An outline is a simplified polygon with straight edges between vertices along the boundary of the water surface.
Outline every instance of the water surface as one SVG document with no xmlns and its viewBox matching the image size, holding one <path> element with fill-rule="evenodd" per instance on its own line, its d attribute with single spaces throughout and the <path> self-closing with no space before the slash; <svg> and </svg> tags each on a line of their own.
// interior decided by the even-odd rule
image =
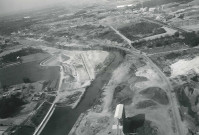
<svg viewBox="0 0 199 135">
<path fill-rule="evenodd" d="M 84 97 L 79 104 L 75 109 L 67 108 L 61 108 L 57 107 L 55 110 L 55 111 L 48 122 L 46 126 L 43 130 L 41 134 L 42 135 L 66 135 L 68 134 L 78 118 L 80 114 L 91 108 L 91 107 L 95 101 L 96 101 L 100 98 L 103 86 L 110 80 L 112 72 L 116 69 L 123 59 L 123 57 L 117 52 L 113 52 L 115 55 L 116 56 L 113 62 L 108 66 L 104 72 L 97 76 L 97 77 L 87 89 Z"/>
</svg>

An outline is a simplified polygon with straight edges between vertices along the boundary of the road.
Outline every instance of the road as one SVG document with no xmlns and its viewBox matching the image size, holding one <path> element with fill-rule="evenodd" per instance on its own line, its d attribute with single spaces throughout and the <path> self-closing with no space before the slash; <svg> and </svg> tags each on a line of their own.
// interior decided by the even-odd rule
<svg viewBox="0 0 199 135">
<path fill-rule="evenodd" d="M 132 42 L 123 35 L 115 29 L 114 28 L 110 26 L 111 28 L 112 29 L 122 38 L 130 44 L 128 45 L 132 48 L 131 49 L 123 47 L 117 46 L 108 45 L 104 45 L 104 47 L 116 48 L 124 51 L 128 53 L 130 53 L 144 58 L 159 75 L 165 82 L 168 86 L 168 90 L 167 91 L 169 99 L 171 103 L 171 107 L 173 114 L 173 118 L 175 123 L 176 129 L 176 135 L 185 135 L 182 124 L 178 108 L 177 100 L 176 99 L 175 94 L 172 93 L 173 89 L 173 88 L 170 82 L 166 76 L 164 74 L 159 67 L 157 67 L 149 57 L 144 53 L 140 53 L 140 51 L 132 47 L 130 43 Z M 63 69 L 61 65 L 60 77 L 60 81 L 58 91 L 58 95 L 59 95 L 59 90 L 60 90 L 63 77 Z M 43 124 L 41 123 L 40 129 L 39 132 L 36 132 L 38 133 L 33 135 L 39 135 L 41 132 L 43 128 L 47 122 L 46 123 L 44 119 Z M 85 48 L 93 50 L 93 48 L 88 46 L 89 47 L 85 47 L 85 46 L 81 48 Z M 53 106 L 58 100 L 58 98 L 59 96 L 57 96 L 56 100 L 53 102 Z M 44 117 L 48 120 L 50 116 L 50 114 L 48 118 Z M 47 115 L 48 117 L 48 114 Z"/>
<path fill-rule="evenodd" d="M 33 135 L 40 135 L 43 129 L 46 125 L 48 122 L 48 121 L 52 115 L 55 109 L 55 104 L 59 101 L 60 93 L 62 82 L 64 75 L 64 71 L 62 66 L 60 66 L 60 77 L 59 84 L 57 92 L 57 95 L 49 110 L 40 124 L 36 129 Z M 48 61 L 49 59 L 46 60 L 40 63 L 41 66 L 46 66 L 44 63 Z M 52 56 L 50 59 L 54 58 L 56 56 Z"/>
<path fill-rule="evenodd" d="M 153 69 L 153 70 L 157 71 L 157 72 L 159 75 L 164 81 L 167 85 L 168 87 L 168 91 L 167 89 L 168 96 L 170 100 L 172 110 L 173 114 L 174 122 L 175 120 L 175 125 L 177 129 L 176 131 L 177 135 L 185 135 L 184 130 L 181 128 L 183 127 L 178 108 L 178 106 L 175 94 L 172 94 L 173 88 L 169 80 L 168 79 L 158 66 L 155 64 L 153 62 L 147 55 L 148 54 L 142 53 L 143 54 L 137 52 L 139 52 L 139 51 L 134 48 L 130 50 L 129 49 L 130 53 L 137 54 L 139 56 L 143 57 L 150 65 Z M 126 39 L 124 35 L 123 35 L 118 31 L 112 27 L 111 27 L 117 34 L 121 36 L 121 38 Z M 126 41 L 128 41 L 127 39 Z M 126 48 L 125 49 L 126 51 Z"/>
<path fill-rule="evenodd" d="M 176 135 L 185 135 L 181 121 L 180 115 L 179 113 L 178 106 L 175 94 L 172 93 L 173 89 L 173 88 L 170 82 L 166 76 L 164 74 L 159 67 L 156 66 L 153 62 L 147 55 L 148 54 L 142 53 L 139 52 L 141 51 L 134 49 L 130 49 L 122 47 L 109 45 L 104 45 L 104 47 L 107 47 L 120 49 L 128 53 L 130 53 L 141 57 L 145 59 L 150 65 L 153 69 L 153 70 L 157 71 L 157 72 L 159 75 L 168 86 L 167 92 L 168 94 L 169 99 L 171 103 L 171 107 L 173 114 L 173 118 L 175 123 L 176 129 L 177 127 L 176 131 Z M 92 48 L 89 47 L 87 48 L 92 50 Z M 85 48 L 84 46 L 83 48 Z"/>
<path fill-rule="evenodd" d="M 120 36 L 121 38 L 127 42 L 129 46 L 128 49 L 130 48 L 133 52 L 139 53 L 140 51 L 135 48 L 131 45 L 132 43 L 132 41 L 126 37 L 116 29 L 114 27 L 110 26 L 109 26 L 112 30 L 116 32 L 116 34 Z M 121 49 L 124 48 L 123 46 Z"/>
<path fill-rule="evenodd" d="M 131 42 L 132 44 L 131 40 L 126 37 L 113 27 L 111 25 L 110 27 L 111 29 L 116 32 L 117 36 L 118 35 L 127 42 L 130 46 L 131 48 Z"/>
<path fill-rule="evenodd" d="M 180 116 L 178 108 L 178 105 L 176 99 L 177 99 L 174 93 L 172 93 L 173 89 L 173 88 L 170 82 L 163 72 L 160 69 L 157 65 L 155 65 L 149 57 L 145 55 L 142 55 L 145 59 L 146 60 L 148 61 L 153 69 L 153 70 L 157 71 L 160 76 L 166 83 L 168 87 L 167 94 L 168 92 L 168 95 L 171 105 L 174 118 L 175 124 L 176 128 L 177 126 L 177 130 L 176 130 L 178 135 L 185 135 L 184 130 L 183 128 L 182 130 L 183 125 L 182 127 L 182 122 Z"/>
</svg>

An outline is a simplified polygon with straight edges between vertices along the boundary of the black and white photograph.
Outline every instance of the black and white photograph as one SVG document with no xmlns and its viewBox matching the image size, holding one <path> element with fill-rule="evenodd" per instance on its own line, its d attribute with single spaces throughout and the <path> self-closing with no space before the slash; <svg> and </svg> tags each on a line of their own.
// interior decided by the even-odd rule
<svg viewBox="0 0 199 135">
<path fill-rule="evenodd" d="M 199 135 L 199 0 L 0 0 L 0 135 Z"/>
</svg>

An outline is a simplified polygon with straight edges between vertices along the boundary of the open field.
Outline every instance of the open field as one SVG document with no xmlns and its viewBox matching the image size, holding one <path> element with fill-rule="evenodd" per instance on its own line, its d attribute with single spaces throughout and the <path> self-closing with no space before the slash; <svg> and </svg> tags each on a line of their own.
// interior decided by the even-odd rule
<svg viewBox="0 0 199 135">
<path fill-rule="evenodd" d="M 44 63 L 43 64 L 47 66 L 63 66 L 64 77 L 62 83 L 60 92 L 57 104 L 59 105 L 57 106 L 70 106 L 73 108 L 75 108 L 81 100 L 85 92 L 85 90 L 91 83 L 91 82 L 96 76 L 99 72 L 103 71 L 103 69 L 113 61 L 114 57 L 114 55 L 110 53 L 102 51 L 85 51 L 87 52 L 79 51 L 62 51 L 61 54 L 56 54 L 50 59 Z M 47 51 L 51 53 L 54 49 L 49 47 Z"/>
<path fill-rule="evenodd" d="M 32 125 L 38 125 L 41 121 L 45 115 L 45 113 L 48 109 L 44 107 L 43 111 L 37 112 L 37 107 L 42 106 L 42 101 L 46 100 L 50 102 L 53 100 L 53 95 L 49 95 L 44 92 L 44 87 L 49 85 L 59 77 L 58 69 L 53 67 L 51 68 L 42 68 L 39 63 L 50 56 L 48 53 L 44 53 L 39 49 L 29 49 L 27 48 L 20 51 L 17 51 L 13 53 L 5 55 L 5 59 L 9 60 L 13 60 L 14 56 L 19 55 L 21 56 L 22 62 L 5 68 L 2 68 L 0 72 L 1 76 L 1 94 L 0 98 L 2 101 L 1 109 L 2 116 L 0 120 L 0 125 L 5 125 L 12 126 L 5 132 L 16 132 L 16 134 L 30 134 L 34 131 L 35 127 Z M 32 123 L 31 118 L 37 115 L 40 117 L 36 117 L 35 120 L 38 123 Z M 38 53 L 38 50 L 42 52 L 43 53 Z M 53 86 L 55 90 L 57 86 Z M 42 112 L 43 116 L 39 116 Z M 6 106 L 7 109 L 3 108 Z"/>
<path fill-rule="evenodd" d="M 23 79 L 28 77 L 32 82 L 42 80 L 52 80 L 56 78 L 58 78 L 59 75 L 57 74 L 59 69 L 54 67 L 44 68 L 39 65 L 41 61 L 34 61 L 32 62 L 19 64 L 14 66 L 11 66 L 6 68 L 0 69 L 0 80 L 2 85 L 1 88 L 3 85 L 7 85 L 7 86 L 20 83 L 23 83 Z M 46 58 L 46 55 L 42 55 L 45 56 L 44 59 Z M 14 76 L 16 77 L 13 77 Z"/>
<path fill-rule="evenodd" d="M 198 59 L 199 57 L 196 57 L 191 60 L 183 60 L 185 59 L 179 60 L 179 61 L 175 63 L 170 66 L 172 71 L 171 76 L 171 77 L 175 77 L 181 75 L 185 75 L 190 72 L 191 72 L 191 71 L 196 73 L 197 75 L 199 72 L 199 62 L 198 64 L 199 60 Z"/>
<path fill-rule="evenodd" d="M 195 64 L 189 64 L 189 65 L 187 68 L 186 65 L 187 65 L 186 58 L 188 61 L 193 58 L 197 56 L 199 51 L 198 48 L 189 48 L 191 49 L 186 49 L 184 50 L 165 53 L 159 53 L 152 55 L 151 54 L 151 58 L 163 71 L 164 72 L 169 76 L 172 76 L 171 73 L 178 74 L 178 76 L 180 72 L 186 73 L 189 69 L 189 71 L 193 69 L 194 70 L 196 69 L 197 71 L 197 63 L 196 63 L 196 66 L 194 66 Z M 184 66 L 180 66 L 176 67 L 179 69 L 174 68 L 178 63 L 178 65 L 182 65 Z M 171 69 L 172 67 L 173 69 L 173 70 Z M 184 59 L 185 59 L 185 60 L 181 60 Z M 176 64 L 174 64 L 175 62 Z M 173 63 L 173 67 L 172 65 Z M 179 70 L 180 69 L 182 70 Z"/>
<path fill-rule="evenodd" d="M 98 4 L 90 6 L 86 4 L 85 8 L 73 7 L 67 8 L 63 7 L 53 7 L 49 9 L 25 13 L 20 15 L 0 18 L 0 53 L 0 67 L 0 84 L 2 88 L 0 92 L 2 99 L 0 103 L 0 117 L 6 119 L 0 119 L 0 123 L 11 128 L 6 130 L 10 132 L 15 131 L 15 135 L 27 135 L 32 134 L 35 130 L 42 135 L 68 134 L 73 135 L 104 135 L 106 134 L 115 135 L 116 131 L 111 128 L 116 124 L 114 116 L 115 108 L 117 104 L 124 104 L 126 115 L 125 132 L 135 132 L 139 135 L 183 135 L 196 134 L 199 130 L 198 124 L 199 100 L 198 84 L 199 60 L 198 56 L 199 52 L 198 46 L 199 42 L 199 38 L 198 27 L 199 21 L 197 0 L 166 0 L 160 0 L 144 1 L 143 5 L 138 2 L 120 1 L 108 1 L 103 5 Z M 18 95 L 17 100 L 14 96 L 14 101 L 9 101 L 12 93 Z M 22 87 L 19 89 L 13 89 L 13 87 Z M 23 49 L 19 51 L 20 46 Z M 8 106 L 5 102 L 9 102 Z M 12 113 L 8 113 L 11 109 Z"/>
<path fill-rule="evenodd" d="M 170 105 L 167 97 L 167 93 L 164 89 L 167 87 L 158 75 L 154 76 L 155 72 L 145 63 L 145 65 L 138 65 L 134 66 L 135 61 L 136 63 L 140 60 L 135 56 L 128 56 L 128 61 L 126 58 L 124 61 L 114 72 L 111 79 L 108 84 L 104 88 L 104 92 L 102 93 L 103 97 L 101 99 L 102 103 L 96 105 L 90 110 L 85 115 L 80 122 L 78 128 L 74 132 L 76 135 L 81 134 L 89 135 L 94 134 L 98 134 L 98 135 L 106 133 L 109 134 L 114 134 L 114 130 L 111 130 L 111 126 L 112 126 L 114 122 L 113 118 L 113 114 L 116 104 L 121 103 L 125 105 L 126 112 L 126 116 L 130 118 L 134 116 L 136 120 L 137 114 L 143 114 L 145 119 L 141 120 L 146 124 L 142 124 L 138 127 L 134 127 L 137 132 L 141 135 L 150 130 L 149 134 L 161 134 L 163 135 L 174 134 L 175 130 L 173 130 L 172 118 L 169 113 L 169 107 Z M 151 94 L 147 94 L 147 90 L 151 90 L 148 92 Z M 162 89 L 156 87 L 161 86 Z M 142 94 L 146 94 L 144 97 Z M 153 74 L 154 77 L 150 76 Z M 162 97 L 157 96 L 161 95 Z"/>
<path fill-rule="evenodd" d="M 129 39 L 133 41 L 134 40 L 136 40 L 150 36 L 151 36 L 164 33 L 166 32 L 163 27 L 162 29 L 161 26 L 156 24 L 146 22 L 142 21 L 144 22 L 141 21 L 141 22 L 133 24 L 127 24 L 126 26 L 119 28 L 119 31 L 123 34 Z"/>
<path fill-rule="evenodd" d="M 197 78 L 198 74 L 198 54 L 199 52 L 197 48 L 194 48 L 186 50 L 183 51 L 164 54 L 162 54 L 151 56 L 152 59 L 157 62 L 157 64 L 161 67 L 165 67 L 161 69 L 165 72 L 165 74 L 169 76 L 171 81 L 174 88 L 174 91 L 176 95 L 179 105 L 179 111 L 181 115 L 181 119 L 186 125 L 184 126 L 188 129 L 189 129 L 188 133 L 196 133 L 198 130 L 198 115 L 197 117 L 198 109 L 198 80 Z M 160 64 L 160 60 L 161 58 L 161 63 Z"/>
</svg>

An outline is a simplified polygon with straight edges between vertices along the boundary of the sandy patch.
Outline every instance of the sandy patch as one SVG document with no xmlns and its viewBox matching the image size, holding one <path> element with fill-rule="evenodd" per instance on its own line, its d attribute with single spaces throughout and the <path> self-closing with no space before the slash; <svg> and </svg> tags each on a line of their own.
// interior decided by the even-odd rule
<svg viewBox="0 0 199 135">
<path fill-rule="evenodd" d="M 59 103 L 63 104 L 64 102 L 64 105 L 71 106 L 73 108 L 75 108 L 78 104 L 83 96 L 85 92 L 85 88 L 79 88 L 81 89 L 77 89 L 72 91 L 61 91 L 60 94 L 58 102 Z"/>
<path fill-rule="evenodd" d="M 157 87 L 164 88 L 165 86 L 165 84 L 157 73 L 152 69 L 150 68 L 152 67 L 146 66 L 139 68 L 137 72 L 136 71 L 136 76 L 142 76 L 147 78 L 149 80 L 147 81 L 137 82 L 135 85 L 136 88 L 140 89 L 144 89 L 148 87 L 159 86 Z"/>
<path fill-rule="evenodd" d="M 104 102 L 104 107 L 103 112 L 108 112 L 109 110 L 109 108 L 112 102 L 114 90 L 118 84 L 119 84 L 128 80 L 128 76 L 127 78 L 129 71 L 130 66 L 131 68 L 131 63 L 130 63 L 124 62 L 126 63 L 123 63 L 114 71 L 112 76 L 109 82 L 105 88 L 103 89 L 105 89 L 103 94 L 105 95 Z"/>
<path fill-rule="evenodd" d="M 85 116 L 81 121 L 79 125 L 79 126 L 76 131 L 75 130 L 76 135 L 101 135 L 110 134 L 112 130 L 112 123 L 111 125 L 112 116 L 108 113 L 99 113 L 89 112 L 88 115 Z"/>
<path fill-rule="evenodd" d="M 182 26 L 182 28 L 189 30 L 193 30 L 194 31 L 199 30 L 199 24 L 195 24 L 197 25 L 190 25 Z"/>
<path fill-rule="evenodd" d="M 199 57 L 195 57 L 194 59 L 190 60 L 183 59 L 178 61 L 170 66 L 171 68 L 171 76 L 172 78 L 177 76 L 180 75 L 188 74 L 189 72 L 193 71 L 197 73 L 199 73 Z"/>
</svg>

